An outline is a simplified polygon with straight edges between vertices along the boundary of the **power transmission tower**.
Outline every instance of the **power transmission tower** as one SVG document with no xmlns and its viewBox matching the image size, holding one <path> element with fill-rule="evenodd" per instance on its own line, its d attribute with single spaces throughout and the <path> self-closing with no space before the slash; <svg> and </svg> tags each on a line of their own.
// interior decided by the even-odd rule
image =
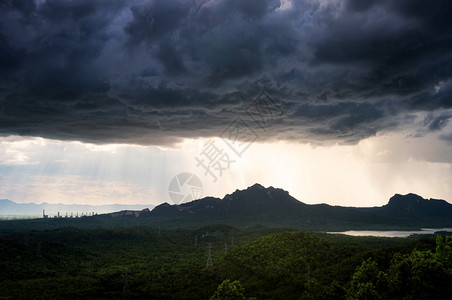
<svg viewBox="0 0 452 300">
<path fill-rule="evenodd" d="M 87 268 L 87 278 L 90 279 L 91 277 L 91 275 L 93 271 L 93 267 L 91 263 L 92 262 L 89 262 Z"/>
<path fill-rule="evenodd" d="M 128 281 L 129 270 L 126 268 L 124 271 L 124 281 L 123 292 L 124 294 L 128 294 L 129 290 L 129 286 Z"/>
<path fill-rule="evenodd" d="M 212 253 L 211 244 L 209 241 L 208 246 L 208 253 L 207 257 L 206 268 L 209 268 L 213 266 L 212 257 Z"/>
<path fill-rule="evenodd" d="M 228 248 L 227 242 L 225 242 L 224 246 L 225 244 L 224 253 L 227 254 Z"/>
</svg>

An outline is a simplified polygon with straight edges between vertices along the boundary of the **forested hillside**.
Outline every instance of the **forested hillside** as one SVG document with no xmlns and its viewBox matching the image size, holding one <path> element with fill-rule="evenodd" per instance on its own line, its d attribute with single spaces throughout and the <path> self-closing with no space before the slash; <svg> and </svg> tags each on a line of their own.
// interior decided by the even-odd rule
<svg viewBox="0 0 452 300">
<path fill-rule="evenodd" d="M 261 227 L 238 229 L 227 226 L 217 225 L 194 230 L 162 230 L 150 228 L 86 229 L 68 228 L 38 232 L 30 231 L 5 235 L 0 238 L 0 297 L 18 299 L 24 298 L 45 299 L 55 298 L 76 299 L 86 298 L 99 299 L 115 298 L 130 299 L 208 299 L 215 294 L 214 299 L 224 299 L 229 295 L 235 299 L 254 297 L 258 299 L 357 299 L 406 298 L 427 299 L 431 296 L 448 297 L 452 295 L 450 284 L 452 277 L 452 237 L 437 237 L 400 239 L 390 238 L 351 237 L 339 235 L 315 234 L 291 230 Z M 209 243 L 212 265 L 208 265 Z"/>
</svg>

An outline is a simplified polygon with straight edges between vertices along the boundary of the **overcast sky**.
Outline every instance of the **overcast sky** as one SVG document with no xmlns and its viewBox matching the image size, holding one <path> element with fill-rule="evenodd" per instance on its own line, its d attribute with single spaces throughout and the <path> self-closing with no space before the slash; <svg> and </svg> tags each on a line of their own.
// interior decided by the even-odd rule
<svg viewBox="0 0 452 300">
<path fill-rule="evenodd" d="M 222 196 L 255 183 L 283 188 L 303 202 L 359 206 L 384 205 L 393 194 L 415 192 L 426 198 L 442 198 L 452 203 L 452 86 L 452 1 L 446 0 L 131 0 L 106 1 L 85 0 L 2 0 L 0 4 L 0 197 L 20 202 L 109 203 L 171 203 L 167 188 L 173 177 L 181 173 L 190 173 L 200 178 L 204 195 Z"/>
</svg>

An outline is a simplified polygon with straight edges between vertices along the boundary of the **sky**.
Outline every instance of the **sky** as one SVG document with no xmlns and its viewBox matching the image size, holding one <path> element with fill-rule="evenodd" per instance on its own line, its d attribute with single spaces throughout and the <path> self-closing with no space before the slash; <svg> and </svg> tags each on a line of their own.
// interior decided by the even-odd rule
<svg viewBox="0 0 452 300">
<path fill-rule="evenodd" d="M 173 195 L 210 196 L 220 197 L 256 183 L 285 189 L 302 202 L 350 206 L 381 206 L 394 194 L 416 193 L 426 198 L 439 198 L 452 202 L 452 36 L 452 1 L 424 0 L 116 0 L 1 0 L 0 5 L 0 197 L 18 202 L 78 203 L 85 204 L 135 203 L 154 205 L 180 202 Z"/>
</svg>

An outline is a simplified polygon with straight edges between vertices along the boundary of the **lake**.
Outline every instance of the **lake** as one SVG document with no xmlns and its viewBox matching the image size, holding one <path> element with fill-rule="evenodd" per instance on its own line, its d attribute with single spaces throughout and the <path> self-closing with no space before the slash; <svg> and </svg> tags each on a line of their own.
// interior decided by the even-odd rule
<svg viewBox="0 0 452 300">
<path fill-rule="evenodd" d="M 328 232 L 326 233 L 335 234 L 343 234 L 353 236 L 365 236 L 388 237 L 407 237 L 411 235 L 418 234 L 433 234 L 438 231 L 441 231 L 452 232 L 452 228 L 422 228 L 421 231 L 371 231 L 357 230 L 353 230 L 341 232 Z"/>
</svg>

